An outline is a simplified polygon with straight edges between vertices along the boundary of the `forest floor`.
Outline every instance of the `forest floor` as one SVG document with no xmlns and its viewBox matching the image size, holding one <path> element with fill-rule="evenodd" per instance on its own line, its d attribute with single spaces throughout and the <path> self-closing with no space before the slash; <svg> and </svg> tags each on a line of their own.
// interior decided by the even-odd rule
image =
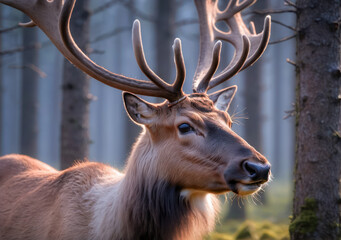
<svg viewBox="0 0 341 240">
<path fill-rule="evenodd" d="M 221 199 L 224 203 L 220 222 L 218 223 L 214 232 L 205 239 L 210 240 L 285 240 L 289 239 L 289 232 L 288 228 L 290 221 L 290 217 L 292 206 L 292 187 L 290 182 L 274 181 L 265 190 L 266 200 L 266 204 L 263 204 L 256 200 L 249 197 L 245 199 L 235 199 L 232 201 L 239 201 L 245 208 L 247 217 L 244 221 L 227 219 L 228 220 L 222 220 L 227 213 L 231 202 L 228 195 L 226 199 Z"/>
</svg>

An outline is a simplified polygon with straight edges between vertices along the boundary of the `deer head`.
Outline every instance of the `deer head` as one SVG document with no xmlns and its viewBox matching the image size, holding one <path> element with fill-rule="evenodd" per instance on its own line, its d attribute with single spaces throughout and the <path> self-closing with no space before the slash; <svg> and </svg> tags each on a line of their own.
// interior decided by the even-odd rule
<svg viewBox="0 0 341 240">
<path fill-rule="evenodd" d="M 134 79 L 111 72 L 98 65 L 82 52 L 74 41 L 69 28 L 70 19 L 76 0 L 0 0 L 1 2 L 23 11 L 33 20 L 23 26 L 37 26 L 42 29 L 64 56 L 77 67 L 95 79 L 115 88 L 125 91 L 123 97 L 126 109 L 131 119 L 136 123 L 145 126 L 144 138 L 158 146 L 155 151 L 150 151 L 151 156 L 158 156 L 158 161 L 143 163 L 146 169 L 154 169 L 153 174 L 158 174 L 163 178 L 186 189 L 215 193 L 230 191 L 243 195 L 252 193 L 258 190 L 263 183 L 267 181 L 270 173 L 270 166 L 267 160 L 231 129 L 232 121 L 227 111 L 238 87 L 234 86 L 209 94 L 206 92 L 232 77 L 240 71 L 253 64 L 263 53 L 268 43 L 270 34 L 270 16 L 265 18 L 264 29 L 260 34 L 256 33 L 253 23 L 247 28 L 241 16 L 241 11 L 256 2 L 256 0 L 231 0 L 224 10 L 218 9 L 218 1 L 208 0 L 195 0 L 196 7 L 199 15 L 200 35 L 200 54 L 193 82 L 193 93 L 185 94 L 182 89 L 186 74 L 180 39 L 175 39 L 173 47 L 176 70 L 176 77 L 173 84 L 168 84 L 150 69 L 145 59 L 141 36 L 140 23 L 137 19 L 133 24 L 132 35 L 133 47 L 138 65 L 149 80 Z M 235 49 L 235 53 L 230 63 L 220 73 L 215 74 L 220 62 L 221 41 L 230 42 Z M 150 104 L 131 93 L 149 96 L 160 97 L 167 100 L 161 104 Z M 226 32 L 220 30 L 215 24 L 220 21 L 224 21 L 230 29 Z"/>
<path fill-rule="evenodd" d="M 154 148 L 145 156 L 135 155 L 129 160 L 127 169 L 152 178 L 164 179 L 176 186 L 180 186 L 185 190 L 215 193 L 222 193 L 228 191 L 232 191 L 240 195 L 250 194 L 258 190 L 262 184 L 268 180 L 270 166 L 265 158 L 235 133 L 231 129 L 232 121 L 227 111 L 237 89 L 235 85 L 219 92 L 210 95 L 197 93 L 186 95 L 185 99 L 174 105 L 167 103 L 157 105 L 149 103 L 129 93 L 124 93 L 124 100 L 127 112 L 132 120 L 138 124 L 145 125 L 147 138 L 145 134 L 136 151 L 140 153 L 147 152 L 140 150 L 151 141 Z M 136 170 L 137 165 L 140 169 Z"/>
</svg>

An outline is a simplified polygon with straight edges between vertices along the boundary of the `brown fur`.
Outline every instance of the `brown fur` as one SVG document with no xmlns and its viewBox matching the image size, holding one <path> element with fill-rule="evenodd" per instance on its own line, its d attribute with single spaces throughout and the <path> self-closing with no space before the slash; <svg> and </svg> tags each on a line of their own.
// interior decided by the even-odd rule
<svg viewBox="0 0 341 240">
<path fill-rule="evenodd" d="M 89 230 L 85 227 L 90 223 L 90 214 L 87 208 L 85 210 L 82 196 L 85 191 L 89 190 L 99 175 L 103 175 L 107 170 L 108 167 L 99 163 L 84 163 L 66 170 L 59 172 L 45 164 L 39 161 L 26 156 L 12 154 L 0 158 L 1 179 L 0 184 L 0 239 L 86 239 Z M 5 173 L 8 168 L 9 172 Z"/>
<path fill-rule="evenodd" d="M 145 125 L 142 133 L 134 146 L 123 174 L 104 164 L 87 162 L 78 164 L 63 171 L 58 171 L 43 163 L 27 156 L 11 154 L 0 158 L 0 239 L 12 240 L 19 239 L 41 240 L 46 239 L 184 239 L 199 239 L 213 229 L 216 215 L 219 207 L 215 194 L 233 190 L 238 192 L 237 182 L 246 182 L 250 181 L 240 166 L 245 159 L 267 165 L 267 160 L 230 129 L 231 119 L 227 113 L 217 110 L 208 98 L 189 97 L 177 105 L 170 107 L 165 103 L 146 107 L 133 97 L 127 110 L 134 120 L 149 121 Z M 195 133 L 181 135 L 178 131 L 178 125 L 188 121 L 195 129 Z M 137 108 L 141 116 L 132 114 Z M 139 119 L 143 115 L 147 120 Z M 227 178 L 226 172 L 231 173 Z M 229 182 L 230 177 L 233 181 Z"/>
</svg>

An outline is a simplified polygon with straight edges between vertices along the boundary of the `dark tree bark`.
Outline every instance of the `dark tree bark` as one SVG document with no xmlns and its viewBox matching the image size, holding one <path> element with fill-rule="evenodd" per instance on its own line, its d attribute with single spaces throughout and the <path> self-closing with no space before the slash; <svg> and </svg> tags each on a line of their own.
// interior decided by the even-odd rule
<svg viewBox="0 0 341 240">
<path fill-rule="evenodd" d="M 297 44 L 297 117 L 296 134 L 297 142 L 295 176 L 295 191 L 293 209 L 293 218 L 290 227 L 291 238 L 295 240 L 304 239 L 335 240 L 340 239 L 340 227 L 341 219 L 340 215 L 341 199 L 340 195 L 341 157 L 341 104 L 340 43 L 340 0 L 328 1 L 297 0 L 297 27 L 298 31 Z"/>
<path fill-rule="evenodd" d="M 36 45 L 38 40 L 38 33 L 36 28 L 22 28 L 23 40 L 23 48 L 28 50 L 23 51 L 22 56 L 22 71 L 21 106 L 21 122 L 20 145 L 20 153 L 28 155 L 32 157 L 37 157 L 37 153 L 38 147 L 37 143 L 38 139 L 38 104 L 37 100 L 38 96 L 38 85 L 39 75 L 37 71 L 38 64 L 39 50 L 33 45 Z M 25 15 L 23 22 L 30 21 Z"/>
<path fill-rule="evenodd" d="M 89 79 L 86 74 L 77 69 L 66 60 L 64 62 L 63 85 L 62 116 L 61 131 L 61 168 L 64 169 L 74 164 L 74 161 L 82 161 L 88 156 L 89 134 L 88 130 L 89 126 L 88 120 L 89 104 L 88 94 L 89 90 Z M 87 52 L 86 48 L 89 41 L 89 13 L 88 8 L 89 0 L 77 0 L 71 21 L 71 31 L 74 38 L 80 48 Z"/>
</svg>

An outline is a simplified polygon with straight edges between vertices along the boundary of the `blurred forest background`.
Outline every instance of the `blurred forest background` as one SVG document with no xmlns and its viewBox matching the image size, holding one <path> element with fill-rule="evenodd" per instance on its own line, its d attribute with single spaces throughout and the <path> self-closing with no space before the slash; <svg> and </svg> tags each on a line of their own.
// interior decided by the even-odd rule
<svg viewBox="0 0 341 240">
<path fill-rule="evenodd" d="M 23 153 L 39 159 L 59 169 L 66 167 L 72 163 L 61 163 L 61 159 L 81 159 L 85 157 L 92 161 L 98 161 L 123 169 L 127 157 L 140 129 L 131 122 L 125 112 L 120 91 L 109 87 L 93 79 L 88 79 L 67 62 L 45 35 L 37 28 L 27 28 L 17 27 L 18 22 L 25 22 L 29 21 L 21 12 L 0 4 L 0 154 Z M 295 53 L 296 46 L 294 29 L 296 18 L 291 7 L 278 0 L 259 0 L 256 4 L 244 11 L 245 22 L 254 21 L 258 32 L 262 31 L 265 14 L 272 15 L 272 31 L 270 43 L 263 56 L 252 66 L 221 86 L 237 84 L 239 89 L 230 112 L 234 119 L 233 129 L 267 157 L 272 164 L 273 180 L 264 193 L 259 195 L 258 199 L 238 199 L 230 200 L 228 195 L 218 230 L 222 232 L 227 221 L 260 220 L 288 225 L 292 206 L 293 188 L 292 179 L 295 154 L 295 120 L 292 116 L 295 99 Z M 76 8 L 88 9 L 81 14 L 73 13 L 71 29 L 76 40 L 95 62 L 114 72 L 128 76 L 146 79 L 138 68 L 134 56 L 131 41 L 131 29 L 134 19 L 140 19 L 142 26 L 142 36 L 147 60 L 152 69 L 164 79 L 174 79 L 175 73 L 171 48 L 174 38 L 178 36 L 182 41 L 187 74 L 184 90 L 191 93 L 191 82 L 198 59 L 199 43 L 199 30 L 194 2 L 190 0 L 170 0 L 166 1 L 154 0 L 77 0 Z M 233 48 L 223 43 L 221 67 L 225 67 L 233 53 Z M 70 116 L 70 110 L 84 116 L 82 121 L 78 123 L 77 116 Z M 79 131 L 82 137 L 78 140 L 73 137 L 75 131 Z M 235 232 L 237 224 L 229 223 L 231 230 Z M 154 98 L 143 97 L 149 101 L 161 101 Z M 222 9 L 229 1 L 221 1 Z M 75 32 L 77 27 L 83 28 L 83 32 Z M 79 88 L 81 93 L 76 93 L 75 88 Z M 244 230 L 250 227 L 247 223 Z"/>
</svg>

